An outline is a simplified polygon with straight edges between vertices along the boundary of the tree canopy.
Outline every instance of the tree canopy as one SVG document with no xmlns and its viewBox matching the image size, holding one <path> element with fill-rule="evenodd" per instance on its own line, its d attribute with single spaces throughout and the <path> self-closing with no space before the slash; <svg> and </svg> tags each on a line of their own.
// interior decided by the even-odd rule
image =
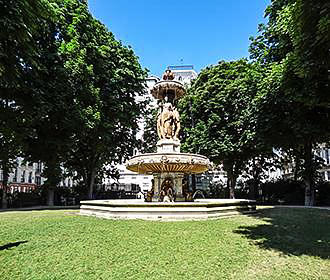
<svg viewBox="0 0 330 280">
<path fill-rule="evenodd" d="M 1 81 L 0 90 L 1 106 L 7 109 L 0 112 L 0 121 L 7 130 L 0 132 L 2 138 L 6 137 L 16 145 L 21 144 L 22 153 L 31 160 L 45 162 L 44 175 L 47 179 L 46 184 L 50 191 L 49 203 L 52 203 L 51 193 L 62 178 L 63 165 L 89 188 L 89 198 L 92 194 L 95 176 L 104 173 L 104 165 L 117 163 L 129 155 L 137 143 L 135 135 L 138 125 L 138 120 L 145 105 L 136 98 L 145 93 L 144 83 L 147 72 L 142 69 L 132 49 L 121 44 L 107 28 L 90 14 L 86 1 L 74 0 L 23 0 L 21 1 L 1 1 L 1 23 L 3 27 L 0 32 L 0 69 Z M 15 117 L 8 121 L 8 112 L 9 108 Z M 18 155 L 18 149 L 11 153 L 12 159 Z M 18 132 L 21 137 L 12 137 L 13 132 Z M 11 151 L 1 146 L 2 151 Z M 21 143 L 17 139 L 23 139 Z"/>
<path fill-rule="evenodd" d="M 69 2 L 61 7 L 62 13 L 70 16 L 62 20 L 60 32 L 63 39 L 60 48 L 60 53 L 64 60 L 65 69 L 70 73 L 69 81 L 72 86 L 73 101 L 75 106 L 72 117 L 76 124 L 72 138 L 73 144 L 65 163 L 68 168 L 78 173 L 89 188 L 89 196 L 91 199 L 95 175 L 102 173 L 104 165 L 118 163 L 132 154 L 133 148 L 137 146 L 136 133 L 138 126 L 138 120 L 143 111 L 144 103 L 138 102 L 137 97 L 145 93 L 144 85 L 146 73 L 139 64 L 136 56 L 131 48 L 123 46 L 105 26 L 91 16 L 85 4 L 75 5 Z"/>
<path fill-rule="evenodd" d="M 259 27 L 260 35 L 255 38 L 251 38 L 252 42 L 250 47 L 251 57 L 264 65 L 266 76 L 261 83 L 256 101 L 259 117 L 258 125 L 259 131 L 273 146 L 286 149 L 302 150 L 301 156 L 304 161 L 304 177 L 306 188 L 305 205 L 312 205 L 314 201 L 315 168 L 313 168 L 315 160 L 312 150 L 316 144 L 328 141 L 330 136 L 327 128 L 329 124 L 329 77 L 328 72 L 329 66 L 328 51 L 330 43 L 329 37 L 330 23 L 329 13 L 326 12 L 329 8 L 325 1 L 279 0 L 273 0 L 271 4 L 266 10 L 266 16 L 268 16 L 268 23 Z"/>
<path fill-rule="evenodd" d="M 259 154 L 264 147 L 257 137 L 253 115 L 253 109 L 252 102 L 257 94 L 257 86 L 258 82 L 263 76 L 260 66 L 256 63 L 249 63 L 244 59 L 240 60 L 228 62 L 220 61 L 217 65 L 208 67 L 201 72 L 192 84 L 187 94 L 180 103 L 181 117 L 184 129 L 184 138 L 183 149 L 187 151 L 199 153 L 207 156 L 216 164 L 223 164 L 224 169 L 227 173 L 228 179 L 228 185 L 230 189 L 230 197 L 234 198 L 234 190 L 237 178 L 241 173 L 245 165 L 250 159 Z"/>
</svg>

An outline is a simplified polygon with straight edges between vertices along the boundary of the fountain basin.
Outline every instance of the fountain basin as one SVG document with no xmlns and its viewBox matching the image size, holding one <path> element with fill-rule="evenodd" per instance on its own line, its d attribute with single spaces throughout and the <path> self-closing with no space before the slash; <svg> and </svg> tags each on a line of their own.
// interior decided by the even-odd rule
<svg viewBox="0 0 330 280">
<path fill-rule="evenodd" d="M 168 80 L 166 81 L 161 81 L 155 84 L 151 90 L 151 94 L 157 99 L 164 99 L 166 92 L 171 91 L 174 93 L 174 99 L 178 99 L 184 95 L 185 93 L 185 89 L 182 83 L 173 80 L 169 81 Z"/>
<path fill-rule="evenodd" d="M 207 157 L 201 155 L 186 153 L 148 153 L 134 156 L 126 163 L 126 167 L 128 170 L 142 174 L 147 174 L 167 172 L 188 173 L 202 173 L 208 170 L 210 163 Z"/>
<path fill-rule="evenodd" d="M 92 216 L 109 219 L 132 219 L 155 220 L 165 220 L 169 221 L 174 220 L 196 220 L 215 219 L 237 215 L 254 213 L 256 210 L 256 203 L 254 200 L 234 199 L 199 199 L 192 202 L 177 202 L 173 203 L 157 202 L 148 203 L 141 200 L 122 200 L 99 200 L 81 201 L 80 215 Z"/>
</svg>

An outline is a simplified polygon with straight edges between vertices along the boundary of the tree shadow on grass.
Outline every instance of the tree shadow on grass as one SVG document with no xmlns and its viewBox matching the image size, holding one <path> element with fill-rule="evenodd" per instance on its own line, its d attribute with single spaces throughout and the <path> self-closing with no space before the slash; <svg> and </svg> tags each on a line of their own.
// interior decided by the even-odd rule
<svg viewBox="0 0 330 280">
<path fill-rule="evenodd" d="M 330 259 L 330 211 L 326 210 L 306 209 L 278 208 L 273 209 L 266 209 L 260 210 L 252 217 L 256 217 L 267 223 L 258 224 L 249 226 L 241 226 L 234 232 L 245 236 L 258 246 L 265 249 L 271 249 L 279 251 L 287 255 L 305 255 L 316 256 L 325 259 Z"/>
<path fill-rule="evenodd" d="M 6 244 L 2 246 L 0 246 L 0 251 L 2 250 L 11 249 L 9 248 L 20 246 L 18 245 L 26 243 L 29 241 L 16 241 L 18 242 L 14 242 Z"/>
</svg>

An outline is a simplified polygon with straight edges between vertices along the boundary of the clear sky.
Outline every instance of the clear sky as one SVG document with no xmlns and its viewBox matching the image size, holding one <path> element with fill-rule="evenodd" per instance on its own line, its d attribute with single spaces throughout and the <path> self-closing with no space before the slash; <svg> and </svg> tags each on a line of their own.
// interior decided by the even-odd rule
<svg viewBox="0 0 330 280">
<path fill-rule="evenodd" d="M 168 65 L 193 65 L 197 72 L 211 64 L 215 64 L 220 60 L 232 60 L 248 56 L 249 37 L 257 34 L 258 24 L 265 21 L 264 17 L 264 10 L 271 0 L 162 0 L 88 0 L 90 9 L 94 16 L 104 23 L 114 34 L 117 39 L 122 41 L 124 45 L 130 45 L 138 57 L 142 66 L 148 68 L 151 74 L 160 76 Z"/>
</svg>

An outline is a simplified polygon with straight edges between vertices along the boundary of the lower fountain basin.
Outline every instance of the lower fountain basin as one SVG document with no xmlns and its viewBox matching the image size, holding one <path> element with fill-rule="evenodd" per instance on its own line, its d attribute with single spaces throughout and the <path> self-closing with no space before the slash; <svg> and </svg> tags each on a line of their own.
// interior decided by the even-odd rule
<svg viewBox="0 0 330 280">
<path fill-rule="evenodd" d="M 144 202 L 141 200 L 118 200 L 99 200 L 81 201 L 80 215 L 92 216 L 109 219 L 132 219 L 155 220 L 165 220 L 169 221 L 174 220 L 197 220 L 214 219 L 242 214 L 248 214 L 256 212 L 256 203 L 254 200 L 234 199 L 200 199 L 193 202 L 177 202 L 171 203 L 159 202 Z"/>
<path fill-rule="evenodd" d="M 210 163 L 207 157 L 201 155 L 186 153 L 148 153 L 134 156 L 126 163 L 126 167 L 128 170 L 142 174 L 147 174 L 167 172 L 190 173 L 202 173 L 208 170 Z"/>
</svg>

